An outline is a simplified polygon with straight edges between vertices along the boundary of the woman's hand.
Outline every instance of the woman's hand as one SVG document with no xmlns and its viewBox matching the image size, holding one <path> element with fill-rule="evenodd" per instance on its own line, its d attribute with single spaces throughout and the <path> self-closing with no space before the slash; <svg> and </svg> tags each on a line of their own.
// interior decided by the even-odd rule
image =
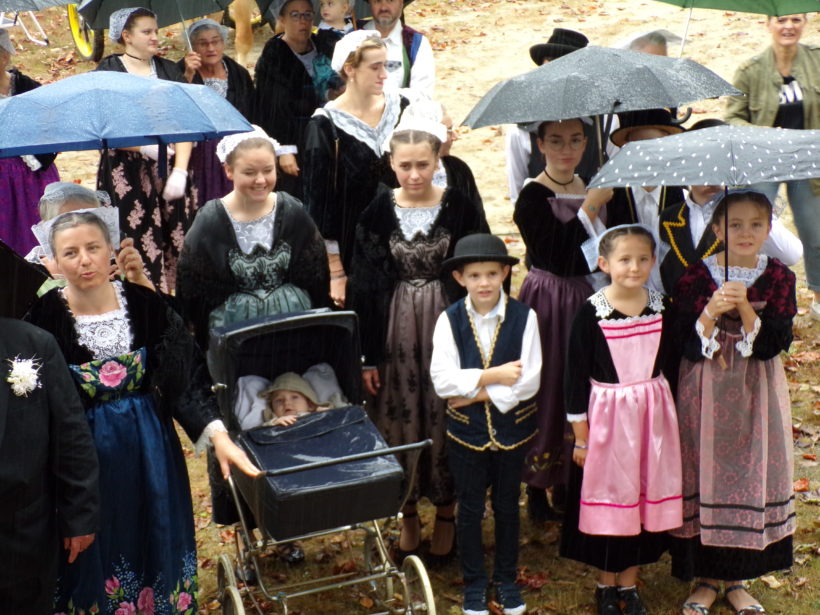
<svg viewBox="0 0 820 615">
<path fill-rule="evenodd" d="M 187 81 L 191 83 L 196 73 L 200 68 L 202 64 L 201 56 L 197 53 L 192 51 L 185 55 L 184 61 L 185 67 L 184 75 Z"/>
<path fill-rule="evenodd" d="M 588 451 L 586 442 L 576 441 L 573 450 L 572 460 L 576 464 L 583 469 Z M 578 448 L 582 446 L 584 448 Z"/>
<path fill-rule="evenodd" d="M 277 158 L 283 172 L 289 175 L 298 176 L 300 172 L 300 169 L 297 163 L 296 156 L 293 154 L 283 154 Z"/>
<path fill-rule="evenodd" d="M 336 307 L 342 308 L 345 306 L 346 292 L 347 279 L 346 275 L 342 274 L 338 277 L 331 276 L 330 285 L 330 297 Z"/>
<path fill-rule="evenodd" d="M 183 197 L 185 193 L 185 189 L 187 185 L 188 178 L 188 174 L 186 170 L 181 168 L 175 167 L 167 179 L 162 195 L 163 199 L 167 201 L 172 201 Z"/>
<path fill-rule="evenodd" d="M 219 463 L 223 478 L 227 479 L 230 475 L 230 466 L 232 465 L 250 477 L 255 477 L 262 472 L 250 461 L 245 452 L 236 445 L 231 439 L 227 432 L 215 432 L 211 438 L 215 455 Z"/>
<path fill-rule="evenodd" d="M 588 190 L 584 201 L 581 206 L 584 211 L 591 220 L 595 220 L 600 213 L 600 211 L 611 199 L 614 193 L 613 188 L 594 188 Z"/>
<path fill-rule="evenodd" d="M 120 250 L 116 256 L 116 262 L 119 270 L 129 282 L 140 285 L 155 290 L 154 286 L 148 278 L 145 272 L 142 257 L 135 247 L 133 238 L 124 238 L 120 245 Z"/>
<path fill-rule="evenodd" d="M 68 560 L 69 565 L 74 562 L 79 554 L 87 549 L 93 542 L 95 538 L 95 534 L 73 537 L 68 537 L 63 539 L 63 545 L 65 550 L 69 551 Z"/>
<path fill-rule="evenodd" d="M 380 378 L 377 368 L 369 368 L 363 370 L 362 375 L 363 384 L 365 389 L 370 395 L 375 396 L 378 394 L 380 387 Z"/>
</svg>

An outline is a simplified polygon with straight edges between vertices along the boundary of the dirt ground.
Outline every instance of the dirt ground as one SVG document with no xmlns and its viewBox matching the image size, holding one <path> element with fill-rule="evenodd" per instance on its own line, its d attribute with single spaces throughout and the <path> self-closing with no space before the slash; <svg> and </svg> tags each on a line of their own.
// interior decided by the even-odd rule
<svg viewBox="0 0 820 615">
<path fill-rule="evenodd" d="M 534 68 L 527 51 L 531 45 L 546 41 L 555 26 L 583 31 L 594 45 L 612 46 L 636 33 L 662 27 L 682 35 L 689 12 L 658 1 L 625 0 L 416 0 L 407 10 L 407 23 L 425 32 L 433 43 L 437 68 L 437 95 L 458 123 L 497 81 Z M 796 340 L 785 360 L 792 394 L 795 438 L 795 479 L 807 479 L 797 487 L 807 492 L 798 494 L 799 530 L 795 538 L 797 563 L 789 573 L 772 575 L 754 583 L 753 591 L 773 614 L 806 615 L 820 612 L 820 477 L 816 457 L 820 436 L 819 325 L 810 323 L 805 312 L 810 299 L 802 265 L 797 266 L 800 312 L 795 325 Z M 527 584 L 526 598 L 532 613 L 592 614 L 594 575 L 588 568 L 557 559 L 556 527 L 536 527 L 525 521 L 522 527 L 522 581 Z M 769 39 L 762 16 L 711 10 L 694 10 L 683 55 L 702 63 L 730 81 L 738 63 L 768 45 Z M 503 126 L 470 130 L 462 126 L 453 153 L 469 163 L 476 176 L 493 232 L 504 235 L 512 252 L 523 250 L 514 225 L 505 179 Z M 10 30 L 20 52 L 14 62 L 26 73 L 46 82 L 94 68 L 92 64 L 78 60 L 70 39 L 64 9 L 51 9 L 38 15 L 51 40 L 51 47 L 39 48 L 26 41 L 19 28 Z M 203 462 L 188 455 L 195 503 L 202 582 L 201 613 L 221 610 L 215 590 L 216 557 L 221 553 L 233 554 L 232 530 L 211 524 Z M 344 547 L 358 545 L 355 538 L 341 540 L 319 539 L 307 545 L 309 563 L 302 569 L 273 570 L 279 578 L 308 577 L 350 565 L 359 566 L 361 557 L 347 556 Z M 641 586 L 651 613 L 676 614 L 688 588 L 670 578 L 667 559 L 645 570 Z M 290 613 L 369 613 L 373 603 L 359 591 L 349 589 L 292 603 Z M 95 151 L 61 154 L 56 161 L 64 179 L 93 186 L 98 155 Z M 431 575 L 440 613 L 459 613 L 458 567 L 453 564 Z M 184 46 L 179 27 L 163 28 L 164 54 L 173 60 L 182 57 Z M 719 101 L 694 101 L 691 122 L 720 114 Z M 815 16 L 804 32 L 803 42 L 820 44 L 820 19 Z M 271 33 L 266 27 L 256 30 L 252 62 Z M 426 534 L 432 527 L 431 510 L 422 509 Z M 731 613 L 725 603 L 712 611 L 719 615 Z M 519 283 L 525 271 L 516 271 L 515 283 Z M 670 45 L 670 55 L 678 55 L 678 47 Z M 280 612 L 268 604 L 264 611 Z M 107 41 L 107 52 L 115 47 Z"/>
</svg>

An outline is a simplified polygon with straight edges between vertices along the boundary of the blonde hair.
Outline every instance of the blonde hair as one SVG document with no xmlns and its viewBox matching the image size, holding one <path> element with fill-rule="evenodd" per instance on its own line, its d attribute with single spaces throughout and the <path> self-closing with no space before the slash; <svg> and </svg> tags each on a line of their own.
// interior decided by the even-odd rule
<svg viewBox="0 0 820 615">
<path fill-rule="evenodd" d="M 343 64 L 340 74 L 343 80 L 347 80 L 346 68 L 350 68 L 354 69 L 359 67 L 363 62 L 365 52 L 377 49 L 386 49 L 386 44 L 381 37 L 374 36 L 366 38 L 348 57 Z"/>
</svg>

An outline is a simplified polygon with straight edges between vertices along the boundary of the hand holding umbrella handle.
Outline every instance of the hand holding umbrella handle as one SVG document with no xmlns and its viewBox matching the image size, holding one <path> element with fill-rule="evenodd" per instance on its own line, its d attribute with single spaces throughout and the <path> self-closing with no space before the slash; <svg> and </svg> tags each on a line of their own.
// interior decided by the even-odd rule
<svg viewBox="0 0 820 615">
<path fill-rule="evenodd" d="M 179 168 L 174 168 L 167 180 L 162 195 L 166 201 L 172 201 L 183 197 L 187 186 L 188 174 L 186 170 Z"/>
</svg>

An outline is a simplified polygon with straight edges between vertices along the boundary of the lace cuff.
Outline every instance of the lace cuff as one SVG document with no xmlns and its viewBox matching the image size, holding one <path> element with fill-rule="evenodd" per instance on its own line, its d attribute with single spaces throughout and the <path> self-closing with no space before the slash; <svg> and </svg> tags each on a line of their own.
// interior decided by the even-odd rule
<svg viewBox="0 0 820 615">
<path fill-rule="evenodd" d="M 606 227 L 598 216 L 593 222 L 582 208 L 578 210 L 577 216 L 585 230 L 590 238 L 594 238 L 602 234 L 606 231 Z"/>
<path fill-rule="evenodd" d="M 298 153 L 298 149 L 296 145 L 280 145 L 275 148 L 275 154 L 277 157 L 290 154 L 295 155 Z"/>
<path fill-rule="evenodd" d="M 32 172 L 36 172 L 42 168 L 42 165 L 39 161 L 35 156 L 26 154 L 21 157 L 23 161 L 29 168 Z"/>
<path fill-rule="evenodd" d="M 741 326 L 741 330 L 743 333 L 743 339 L 739 341 L 735 344 L 735 348 L 740 352 L 742 357 L 747 358 L 751 356 L 753 352 L 753 345 L 760 330 L 761 326 L 761 321 L 758 316 L 755 320 L 752 331 L 747 333 Z"/>
<path fill-rule="evenodd" d="M 199 455 L 211 445 L 211 439 L 214 434 L 220 432 L 227 433 L 227 430 L 222 420 L 218 419 L 210 422 L 205 428 L 196 443 L 194 449 L 197 456 Z"/>
<path fill-rule="evenodd" d="M 588 420 L 588 413 L 583 413 L 581 414 L 567 414 L 567 421 L 571 423 L 582 422 Z"/>
<path fill-rule="evenodd" d="M 695 324 L 695 329 L 701 341 L 702 347 L 702 354 L 705 358 L 710 359 L 714 358 L 714 354 L 720 347 L 716 339 L 719 327 L 715 326 L 710 337 L 706 338 L 704 335 L 704 325 L 698 319 Z"/>
<path fill-rule="evenodd" d="M 324 241 L 327 254 L 340 254 L 339 244 L 337 240 L 331 240 L 325 239 Z"/>
</svg>

